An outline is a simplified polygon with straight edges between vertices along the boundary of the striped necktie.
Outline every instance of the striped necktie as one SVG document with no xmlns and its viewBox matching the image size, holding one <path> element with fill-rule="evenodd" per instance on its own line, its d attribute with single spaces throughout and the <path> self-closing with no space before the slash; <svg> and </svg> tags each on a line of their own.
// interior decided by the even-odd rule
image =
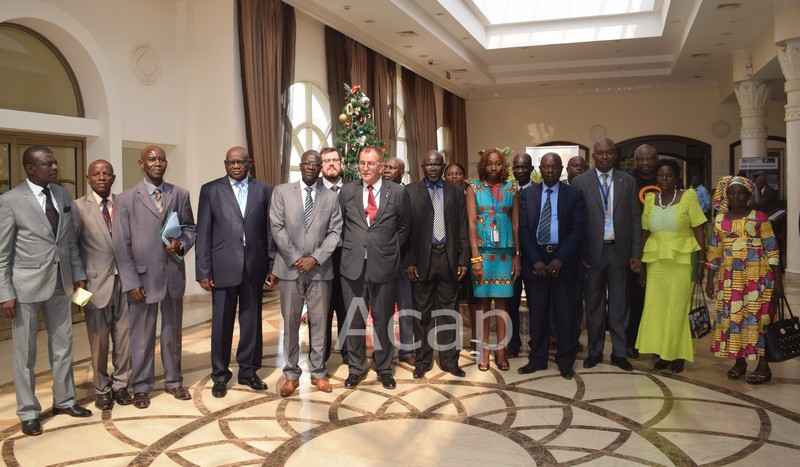
<svg viewBox="0 0 800 467">
<path fill-rule="evenodd" d="M 312 187 L 308 186 L 304 188 L 306 192 L 304 208 L 304 222 L 307 229 L 310 223 L 313 206 L 313 200 L 311 195 Z"/>
<path fill-rule="evenodd" d="M 538 244 L 545 245 L 550 243 L 550 232 L 552 212 L 551 201 L 551 194 L 553 190 L 550 188 L 546 188 L 547 197 L 541 213 L 539 227 L 537 233 Z"/>
</svg>

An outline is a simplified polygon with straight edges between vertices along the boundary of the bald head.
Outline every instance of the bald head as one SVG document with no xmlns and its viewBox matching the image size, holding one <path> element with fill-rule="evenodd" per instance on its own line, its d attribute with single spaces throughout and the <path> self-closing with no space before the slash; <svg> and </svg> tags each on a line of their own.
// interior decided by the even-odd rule
<svg viewBox="0 0 800 467">
<path fill-rule="evenodd" d="M 645 179 L 651 179 L 655 177 L 655 168 L 658 161 L 658 152 L 654 146 L 647 144 L 641 144 L 634 152 L 634 163 L 635 169 L 640 178 Z"/>
<path fill-rule="evenodd" d="M 396 157 L 390 157 L 385 161 L 383 175 L 384 179 L 392 181 L 396 183 L 401 183 L 404 174 L 405 168 L 405 163 L 400 159 Z"/>
<path fill-rule="evenodd" d="M 527 185 L 530 181 L 532 172 L 533 170 L 532 159 L 530 155 L 526 153 L 517 153 L 512 160 L 512 171 L 517 182 L 521 186 Z"/>
</svg>

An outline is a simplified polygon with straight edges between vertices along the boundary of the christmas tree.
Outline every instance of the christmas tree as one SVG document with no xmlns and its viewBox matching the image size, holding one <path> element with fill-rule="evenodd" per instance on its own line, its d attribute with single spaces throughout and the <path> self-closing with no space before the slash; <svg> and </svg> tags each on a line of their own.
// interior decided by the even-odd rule
<svg viewBox="0 0 800 467">
<path fill-rule="evenodd" d="M 366 146 L 376 146 L 382 150 L 385 158 L 386 147 L 383 140 L 376 137 L 377 128 L 373 119 L 373 110 L 370 106 L 370 99 L 360 90 L 360 85 L 356 85 L 351 88 L 348 84 L 344 84 L 346 92 L 342 114 L 338 116 L 340 124 L 335 144 L 344 161 L 343 168 L 345 178 L 352 179 L 358 177 L 358 156 L 361 149 Z"/>
</svg>

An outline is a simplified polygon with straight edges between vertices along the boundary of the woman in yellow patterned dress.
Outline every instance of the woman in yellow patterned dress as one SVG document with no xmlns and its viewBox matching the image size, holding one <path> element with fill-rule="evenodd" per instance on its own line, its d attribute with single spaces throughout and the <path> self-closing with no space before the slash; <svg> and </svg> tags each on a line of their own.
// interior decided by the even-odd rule
<svg viewBox="0 0 800 467">
<path fill-rule="evenodd" d="M 778 245 L 768 218 L 764 213 L 751 208 L 748 204 L 755 188 L 752 182 L 746 178 L 737 176 L 726 179 L 724 192 L 714 224 L 714 233 L 709 244 L 707 257 L 708 275 L 706 290 L 708 297 L 716 300 L 716 327 L 712 334 L 711 350 L 716 356 L 736 359 L 736 364 L 726 373 L 730 379 L 737 379 L 746 373 L 748 360 L 758 360 L 757 368 L 747 378 L 748 384 L 762 384 L 771 380 L 771 372 L 764 354 L 764 326 L 770 323 L 771 303 L 773 297 L 783 297 Z"/>
<path fill-rule="evenodd" d="M 478 312 L 488 313 L 492 309 L 491 305 L 494 300 L 494 308 L 502 313 L 496 317 L 497 345 L 504 344 L 495 351 L 495 363 L 501 371 L 509 371 L 509 365 L 505 348 L 506 326 L 511 324 L 507 314 L 507 299 L 514 295 L 514 284 L 521 271 L 521 260 L 518 248 L 518 203 L 516 182 L 507 181 L 509 170 L 504 156 L 498 149 L 488 149 L 482 153 L 477 165 L 478 180 L 470 181 L 467 191 L 467 212 L 469 224 L 469 239 L 472 256 L 471 260 L 474 296 L 478 299 Z M 484 317 L 482 324 L 481 356 L 479 360 L 479 371 L 489 370 L 489 318 Z"/>
</svg>

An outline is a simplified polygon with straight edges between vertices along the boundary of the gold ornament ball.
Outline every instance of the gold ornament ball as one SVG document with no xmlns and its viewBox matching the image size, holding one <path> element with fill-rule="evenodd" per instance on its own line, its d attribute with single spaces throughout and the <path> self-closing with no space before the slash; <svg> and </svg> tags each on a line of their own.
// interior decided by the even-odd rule
<svg viewBox="0 0 800 467">
<path fill-rule="evenodd" d="M 340 114 L 338 118 L 340 123 L 344 123 L 347 119 L 347 116 L 344 114 Z"/>
</svg>

